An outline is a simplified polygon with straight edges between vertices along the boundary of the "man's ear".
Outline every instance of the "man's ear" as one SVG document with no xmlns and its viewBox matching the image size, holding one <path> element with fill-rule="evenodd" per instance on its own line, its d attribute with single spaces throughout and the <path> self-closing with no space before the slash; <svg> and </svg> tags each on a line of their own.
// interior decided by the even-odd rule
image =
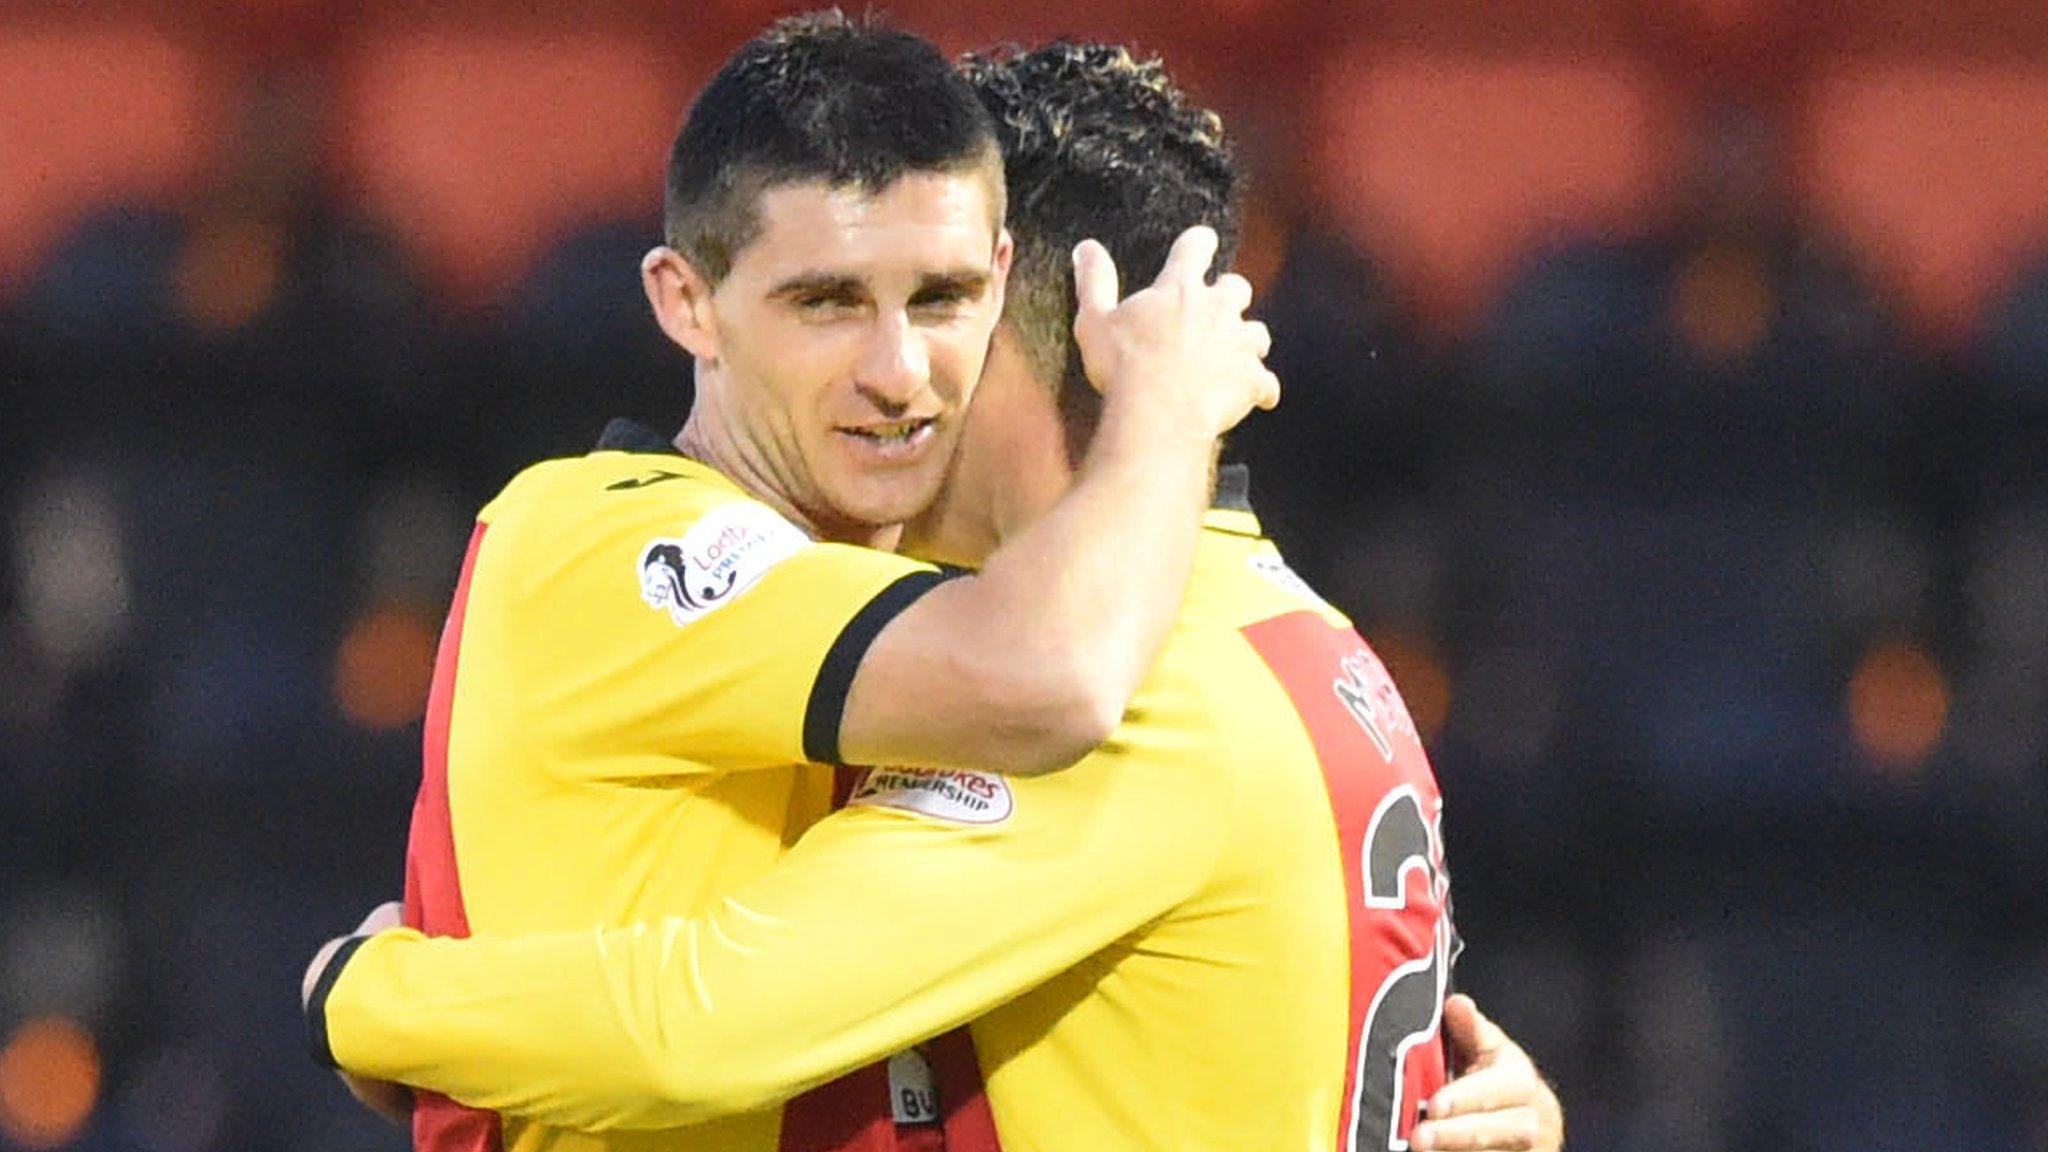
<svg viewBox="0 0 2048 1152">
<path fill-rule="evenodd" d="M 995 313 L 999 319 L 1002 315 L 1007 293 L 1007 277 L 1013 264 L 1014 252 L 1014 240 L 1006 226 L 998 231 L 993 262 L 992 290 Z"/>
<path fill-rule="evenodd" d="M 643 288 L 659 326 L 671 340 L 702 363 L 716 362 L 720 349 L 720 338 L 712 299 L 713 287 L 682 254 L 670 247 L 662 246 L 650 250 L 642 260 L 641 269 Z"/>
</svg>

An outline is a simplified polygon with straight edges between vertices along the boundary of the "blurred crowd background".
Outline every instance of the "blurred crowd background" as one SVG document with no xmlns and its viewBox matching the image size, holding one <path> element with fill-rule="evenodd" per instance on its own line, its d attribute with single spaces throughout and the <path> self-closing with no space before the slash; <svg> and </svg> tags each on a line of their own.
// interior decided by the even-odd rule
<svg viewBox="0 0 2048 1152">
<path fill-rule="evenodd" d="M 1043 0 L 1023 6 L 904 0 L 893 15 L 951 50 L 1072 34 L 1139 43 L 1227 115 L 1255 184 L 1243 267 L 1261 287 L 1287 401 L 1236 436 L 1264 516 L 1302 573 L 1355 615 L 1397 674 L 1443 776 L 1467 985 L 1557 1078 L 1581 1151 L 2048 1149 L 2048 9 L 2035 0 Z M 645 318 L 634 266 L 657 235 L 662 157 L 688 100 L 725 52 L 788 5 L 779 0 L 423 4 L 392 0 L 0 2 L 0 1149 L 244 1152 L 402 1148 L 305 1058 L 294 999 L 304 957 L 398 885 L 432 650 L 472 511 L 525 462 L 583 450 L 615 413 L 672 428 L 688 407 L 688 365 Z"/>
</svg>

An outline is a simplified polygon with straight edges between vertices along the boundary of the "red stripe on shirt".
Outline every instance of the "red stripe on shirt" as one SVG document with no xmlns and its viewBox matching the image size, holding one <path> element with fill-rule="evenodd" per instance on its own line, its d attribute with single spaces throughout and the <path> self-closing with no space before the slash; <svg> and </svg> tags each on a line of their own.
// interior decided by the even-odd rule
<svg viewBox="0 0 2048 1152">
<path fill-rule="evenodd" d="M 472 576 L 487 526 L 480 521 L 473 530 L 439 646 L 425 719 L 422 780 L 412 816 L 408 842 L 403 922 L 431 936 L 468 937 L 470 930 L 462 895 L 449 798 L 448 763 L 451 714 L 465 617 Z M 414 1148 L 420 1152 L 502 1152 L 502 1128 L 497 1114 L 463 1106 L 437 1094 L 418 1092 L 413 1117 Z"/>
<path fill-rule="evenodd" d="M 968 1029 L 961 1027 L 935 1038 L 924 1047 L 932 1068 L 944 1115 L 944 1152 L 1001 1152 L 1001 1146 L 976 1052 Z"/>
<path fill-rule="evenodd" d="M 894 1121 L 887 1062 L 870 1065 L 788 1101 L 784 1109 L 778 1152 L 1002 1152 L 976 1056 L 968 1030 L 960 1027 L 924 1045 L 941 1105 L 942 1123 L 899 1125 Z M 836 770 L 833 809 L 842 808 L 865 774 L 865 769 L 841 767 Z"/>
<path fill-rule="evenodd" d="M 899 1152 L 890 1100 L 891 1088 L 885 1064 L 874 1064 L 854 1071 L 792 1099 L 784 1104 L 777 1152 Z M 864 773 L 863 769 L 842 766 L 835 769 L 832 808 L 842 807 Z"/>
<path fill-rule="evenodd" d="M 890 1087 L 885 1064 L 867 1066 L 789 1100 L 784 1106 L 779 1143 L 779 1152 L 896 1152 L 896 1127 L 889 1104 Z"/>
<path fill-rule="evenodd" d="M 1333 625 L 1315 612 L 1301 611 L 1263 620 L 1241 631 L 1285 689 L 1317 754 L 1334 816 L 1346 892 L 1351 950 L 1350 1008 L 1339 1149 L 1347 1152 L 1357 1103 L 1354 1090 L 1364 1029 L 1373 996 L 1394 965 L 1407 959 L 1394 922 L 1401 913 L 1368 909 L 1362 868 L 1366 837 L 1373 814 L 1386 793 L 1407 783 L 1434 800 L 1437 786 L 1419 747 L 1404 750 L 1391 762 L 1375 750 L 1334 689 L 1346 656 L 1367 649 L 1356 632 Z M 1409 1052 L 1400 1069 L 1408 1090 L 1396 1128 L 1403 1140 L 1415 1121 L 1414 1102 L 1425 1098 L 1445 1081 L 1442 1041 L 1436 1037 Z"/>
</svg>

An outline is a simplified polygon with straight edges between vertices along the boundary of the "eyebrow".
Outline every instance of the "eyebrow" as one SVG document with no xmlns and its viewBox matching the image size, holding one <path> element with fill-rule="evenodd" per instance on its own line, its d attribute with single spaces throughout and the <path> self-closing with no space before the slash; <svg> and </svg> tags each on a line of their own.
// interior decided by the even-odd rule
<svg viewBox="0 0 2048 1152">
<path fill-rule="evenodd" d="M 806 271 L 794 275 L 776 284 L 768 294 L 771 299 L 789 299 L 801 296 L 861 296 L 869 290 L 860 276 L 824 271 Z M 976 267 L 924 274 L 920 277 L 912 295 L 916 297 L 936 294 L 969 297 L 980 294 L 990 282 L 989 271 Z"/>
<path fill-rule="evenodd" d="M 772 298 L 785 299 L 801 296 L 856 296 L 865 292 L 865 287 L 860 278 L 846 274 L 817 271 L 809 271 L 797 274 L 780 282 L 771 289 L 768 295 Z"/>
<path fill-rule="evenodd" d="M 913 296 L 939 295 L 966 298 L 978 295 L 985 289 L 990 279 L 990 274 L 984 269 L 964 269 L 932 274 L 921 277 Z"/>
</svg>

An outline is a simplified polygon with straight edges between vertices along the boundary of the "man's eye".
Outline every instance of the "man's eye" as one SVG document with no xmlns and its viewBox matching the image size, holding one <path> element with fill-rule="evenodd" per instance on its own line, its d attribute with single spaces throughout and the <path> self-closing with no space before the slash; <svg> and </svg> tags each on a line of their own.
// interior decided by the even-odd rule
<svg viewBox="0 0 2048 1152">
<path fill-rule="evenodd" d="M 949 292 L 932 294 L 913 298 L 910 305 L 916 310 L 930 314 L 947 315 L 955 314 L 965 308 L 971 301 L 971 297 L 963 292 Z"/>
</svg>

